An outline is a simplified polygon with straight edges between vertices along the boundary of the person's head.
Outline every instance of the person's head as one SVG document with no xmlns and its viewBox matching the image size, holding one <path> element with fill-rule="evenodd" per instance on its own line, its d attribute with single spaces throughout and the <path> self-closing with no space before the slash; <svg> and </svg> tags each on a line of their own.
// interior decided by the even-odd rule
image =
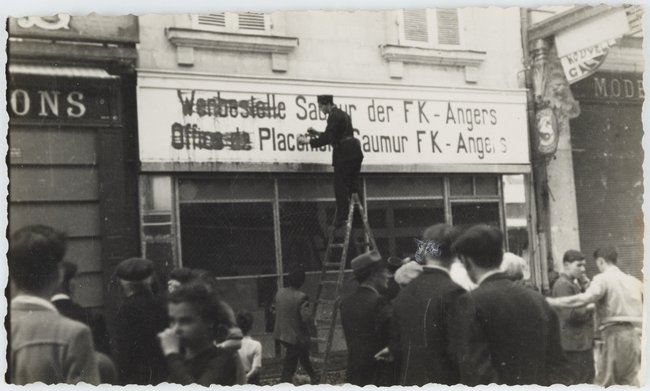
<svg viewBox="0 0 650 391">
<path fill-rule="evenodd" d="M 351 266 L 355 278 L 360 284 L 369 285 L 380 291 L 387 289 L 388 285 L 389 273 L 387 268 L 387 264 L 383 260 L 378 252 L 373 250 L 360 255 L 355 258 L 351 261 Z"/>
<path fill-rule="evenodd" d="M 238 326 L 241 330 L 244 335 L 248 335 L 251 331 L 254 319 L 251 313 L 247 311 L 241 311 L 237 314 L 236 321 Z"/>
<path fill-rule="evenodd" d="M 140 291 L 152 291 L 154 268 L 153 262 L 147 259 L 141 258 L 128 258 L 119 263 L 116 269 L 116 274 L 119 280 L 120 284 L 124 290 L 127 296 Z"/>
<path fill-rule="evenodd" d="M 186 268 L 176 268 L 170 272 L 169 279 L 167 285 L 169 293 L 170 293 L 177 289 L 182 285 L 189 283 L 195 279 L 196 275 L 192 269 Z"/>
<path fill-rule="evenodd" d="M 221 321 L 217 304 L 214 295 L 209 291 L 205 285 L 196 283 L 183 285 L 169 295 L 168 300 L 168 313 L 170 321 L 170 326 L 179 338 L 182 346 L 192 349 L 197 349 L 202 347 L 212 345 L 214 338 L 214 334 L 216 326 Z"/>
<path fill-rule="evenodd" d="M 598 268 L 600 272 L 604 271 L 608 266 L 617 264 L 618 256 L 617 250 L 611 246 L 607 246 L 609 247 L 599 248 L 594 252 L 593 256 L 596 262 Z"/>
<path fill-rule="evenodd" d="M 500 266 L 500 270 L 504 272 L 508 278 L 515 281 L 520 280 L 526 280 L 530 278 L 530 273 L 528 269 L 528 265 L 524 259 L 510 252 L 503 253 L 503 258 Z"/>
<path fill-rule="evenodd" d="M 290 271 L 285 279 L 285 285 L 292 288 L 296 289 L 300 289 L 303 285 L 306 277 L 304 268 L 298 266 L 294 268 Z"/>
<path fill-rule="evenodd" d="M 503 257 L 502 243 L 503 237 L 499 229 L 486 225 L 474 225 L 459 236 L 452 245 L 452 252 L 458 255 L 459 258 L 465 267 L 472 281 L 477 282 L 481 272 L 490 271 L 499 268 Z"/>
<path fill-rule="evenodd" d="M 192 269 L 194 277 L 191 281 L 202 284 L 211 292 L 218 292 L 218 285 L 217 280 L 212 272 L 202 269 Z"/>
<path fill-rule="evenodd" d="M 58 288 L 57 292 L 66 294 L 71 296 L 72 292 L 71 280 L 76 276 L 78 269 L 77 265 L 71 262 L 65 261 L 60 262 L 61 275 L 61 281 Z"/>
<path fill-rule="evenodd" d="M 563 266 L 564 272 L 568 275 L 573 278 L 581 278 L 585 274 L 586 270 L 586 258 L 584 254 L 579 251 L 575 250 L 567 250 L 563 256 Z"/>
<path fill-rule="evenodd" d="M 9 274 L 17 289 L 24 292 L 40 296 L 51 295 L 58 287 L 61 275 L 60 265 L 66 250 L 66 235 L 51 227 L 43 225 L 31 225 L 20 229 L 11 235 L 8 253 Z"/>
<path fill-rule="evenodd" d="M 422 236 L 422 240 L 418 242 L 418 250 L 415 257 L 422 259 L 424 264 L 436 265 L 449 268 L 454 259 L 454 256 L 451 250 L 451 246 L 455 238 L 458 234 L 457 230 L 446 224 L 440 223 L 429 227 L 425 230 Z"/>
<path fill-rule="evenodd" d="M 331 110 L 334 106 L 333 100 L 333 96 L 331 95 L 318 95 L 317 98 L 318 105 L 321 112 L 325 114 L 329 114 Z"/>
</svg>

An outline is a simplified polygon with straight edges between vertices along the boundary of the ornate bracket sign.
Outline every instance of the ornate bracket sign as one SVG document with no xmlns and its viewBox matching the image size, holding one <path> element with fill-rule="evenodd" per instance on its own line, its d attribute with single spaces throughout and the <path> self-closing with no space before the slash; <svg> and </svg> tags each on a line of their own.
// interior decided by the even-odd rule
<svg viewBox="0 0 650 391">
<path fill-rule="evenodd" d="M 552 108 L 546 108 L 537 112 L 536 117 L 537 145 L 538 152 L 543 155 L 550 155 L 554 154 L 557 148 L 559 136 L 557 121 L 556 117 Z"/>
<path fill-rule="evenodd" d="M 58 14 L 51 17 L 45 17 L 31 16 L 19 18 L 17 21 L 18 26 L 25 28 L 31 28 L 35 26 L 45 30 L 49 30 L 70 29 L 69 24 L 71 19 L 70 15 L 66 14 Z"/>
</svg>

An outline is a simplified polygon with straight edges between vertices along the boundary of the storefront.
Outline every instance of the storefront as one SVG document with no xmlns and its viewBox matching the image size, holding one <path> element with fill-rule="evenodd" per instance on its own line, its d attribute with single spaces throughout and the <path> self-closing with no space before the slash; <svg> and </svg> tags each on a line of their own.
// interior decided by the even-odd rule
<svg viewBox="0 0 650 391">
<path fill-rule="evenodd" d="M 297 145 L 295 138 L 310 126 L 323 131 L 326 123 L 316 104 L 316 94 L 332 93 L 338 106 L 350 114 L 365 155 L 361 188 L 370 223 L 382 255 L 408 256 L 415 251 L 414 241 L 428 225 L 445 222 L 455 225 L 490 224 L 508 231 L 505 247 L 526 257 L 530 209 L 526 188 L 529 159 L 525 91 L 470 88 L 440 88 L 390 84 L 332 82 L 278 78 L 219 76 L 187 73 L 141 70 L 138 75 L 138 105 L 141 172 L 140 178 L 141 234 L 143 255 L 158 262 L 161 273 L 180 266 L 210 270 L 219 279 L 224 297 L 234 308 L 251 310 L 256 318 L 256 333 L 265 345 L 265 356 L 272 356 L 272 300 L 286 270 L 300 263 L 310 272 L 304 289 L 314 297 L 317 274 L 325 251 L 326 233 L 334 212 L 330 151 L 326 147 L 314 149 Z M 358 251 L 351 245 L 350 256 Z"/>
<path fill-rule="evenodd" d="M 138 254 L 137 169 L 135 97 L 135 44 L 138 40 L 138 22 L 135 16 L 114 17 L 93 15 L 82 17 L 59 14 L 51 17 L 10 18 L 8 22 L 7 110 L 9 117 L 8 143 L 9 195 L 8 206 L 9 234 L 26 225 L 35 224 L 49 225 L 66 233 L 68 237 L 68 247 L 65 259 L 78 265 L 78 275 L 73 281 L 73 299 L 83 306 L 105 314 L 109 324 L 118 300 L 113 273 L 116 264 L 123 259 Z"/>
<path fill-rule="evenodd" d="M 643 166 L 644 154 L 642 140 L 643 136 L 642 107 L 644 98 L 643 77 L 642 73 L 601 71 L 573 85 L 572 90 L 581 105 L 581 115 L 571 123 L 572 133 L 573 161 L 580 230 L 580 248 L 590 256 L 598 247 L 615 246 L 619 254 L 619 268 L 641 279 L 643 263 L 643 236 L 644 228 L 642 208 L 643 204 Z M 595 264 L 590 272 L 596 273 Z"/>
</svg>

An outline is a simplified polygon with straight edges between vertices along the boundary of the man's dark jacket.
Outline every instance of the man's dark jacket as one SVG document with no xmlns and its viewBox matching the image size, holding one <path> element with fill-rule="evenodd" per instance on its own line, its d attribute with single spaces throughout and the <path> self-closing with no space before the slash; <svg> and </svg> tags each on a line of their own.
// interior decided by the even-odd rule
<svg viewBox="0 0 650 391">
<path fill-rule="evenodd" d="M 63 298 L 61 299 L 53 300 L 52 303 L 62 315 L 85 324 L 90 327 L 93 337 L 93 341 L 95 350 L 108 355 L 110 354 L 110 339 L 104 318 L 98 314 L 94 314 L 88 309 L 84 308 L 70 299 L 71 298 Z"/>
<path fill-rule="evenodd" d="M 514 283 L 501 273 L 497 273 L 486 278 L 476 289 L 461 296 L 457 304 L 458 316 L 455 323 L 455 329 L 458 333 L 456 340 L 458 344 L 457 351 L 460 367 L 461 383 L 470 386 L 493 383 L 510 385 L 533 384 L 545 386 L 557 383 L 567 384 L 570 380 L 567 370 L 567 362 L 561 346 L 558 318 L 543 296 L 535 291 Z"/>
<path fill-rule="evenodd" d="M 332 160 L 332 165 L 336 166 L 340 164 L 354 162 L 360 162 L 364 159 L 359 140 L 354 138 L 352 125 L 350 116 L 339 108 L 333 107 L 327 118 L 327 126 L 324 132 L 320 133 L 319 137 L 315 138 L 310 141 L 310 146 L 315 148 L 327 145 L 332 145 L 333 149 Z"/>
<path fill-rule="evenodd" d="M 167 365 L 158 339 L 157 334 L 166 328 L 168 324 L 167 310 L 163 300 L 150 292 L 144 290 L 126 298 L 118 310 L 116 324 L 116 360 L 121 384 L 155 385 L 165 380 L 167 371 Z"/>
<path fill-rule="evenodd" d="M 391 333 L 386 329 L 390 327 L 390 315 L 392 311 L 390 302 L 371 288 L 360 286 L 355 292 L 342 300 L 341 305 L 341 319 L 348 351 L 348 359 L 346 376 L 349 383 L 360 386 L 374 384 L 377 378 L 378 366 L 374 356 L 387 345 L 387 338 Z"/>
<path fill-rule="evenodd" d="M 459 371 L 452 351 L 451 330 L 454 312 L 453 308 L 459 296 L 466 291 L 451 280 L 448 272 L 439 268 L 424 267 L 423 273 L 401 290 L 394 302 L 393 328 L 394 332 L 390 347 L 391 353 L 401 362 L 401 386 L 420 386 L 430 383 L 453 385 L 459 383 Z"/>
</svg>

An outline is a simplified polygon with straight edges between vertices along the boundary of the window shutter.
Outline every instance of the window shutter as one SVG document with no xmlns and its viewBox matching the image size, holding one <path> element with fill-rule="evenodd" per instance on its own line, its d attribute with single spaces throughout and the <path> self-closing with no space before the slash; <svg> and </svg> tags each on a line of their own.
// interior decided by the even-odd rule
<svg viewBox="0 0 650 391">
<path fill-rule="evenodd" d="M 239 29 L 248 30 L 255 30 L 264 31 L 266 28 L 265 17 L 264 13 L 254 13 L 249 12 L 238 14 L 238 25 Z"/>
<path fill-rule="evenodd" d="M 203 26 L 220 27 L 225 27 L 226 25 L 225 12 L 213 14 L 206 14 L 198 15 L 198 24 Z"/>
<path fill-rule="evenodd" d="M 460 43 L 458 9 L 436 9 L 437 23 L 438 44 L 445 45 L 459 45 Z"/>
<path fill-rule="evenodd" d="M 429 41 L 428 37 L 427 14 L 426 10 L 403 10 L 404 27 L 404 36 L 405 40 L 410 41 L 427 42 Z"/>
</svg>

